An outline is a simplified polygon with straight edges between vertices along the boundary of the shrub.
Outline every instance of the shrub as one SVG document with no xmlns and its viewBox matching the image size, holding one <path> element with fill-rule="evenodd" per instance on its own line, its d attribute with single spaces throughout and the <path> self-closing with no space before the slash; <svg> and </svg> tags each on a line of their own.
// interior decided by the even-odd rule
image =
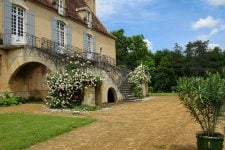
<svg viewBox="0 0 225 150">
<path fill-rule="evenodd" d="M 71 59 L 66 62 L 68 62 L 65 66 L 65 70 L 61 72 L 57 72 L 52 74 L 47 75 L 47 84 L 50 90 L 49 92 L 49 96 L 46 98 L 47 104 L 50 108 L 63 108 L 68 107 L 72 108 L 75 105 L 81 105 L 83 100 L 84 94 L 84 89 L 87 87 L 95 87 L 100 85 L 102 81 L 102 80 L 101 76 L 97 74 L 89 68 L 91 65 L 89 61 L 86 61 L 80 58 L 79 54 L 74 61 Z"/>
<path fill-rule="evenodd" d="M 23 103 L 24 101 L 21 97 L 15 96 L 11 93 L 7 92 L 6 92 L 1 96 L 0 97 L 0 106 L 6 106 L 17 105 Z"/>
<path fill-rule="evenodd" d="M 143 89 L 142 85 L 146 83 L 150 82 L 150 80 L 151 76 L 147 73 L 145 68 L 147 67 L 145 66 L 141 64 L 142 65 L 140 65 L 136 68 L 135 69 L 133 72 L 129 73 L 128 78 L 128 82 L 132 84 L 132 89 L 135 95 L 135 96 L 142 97 L 143 95 Z"/>
<path fill-rule="evenodd" d="M 199 123 L 205 135 L 209 136 L 213 136 L 215 132 L 216 124 L 218 120 L 218 117 L 225 103 L 225 80 L 220 77 L 220 75 L 216 74 L 208 74 L 210 75 L 206 78 L 198 77 L 186 78 L 188 77 L 181 78 L 178 80 L 178 84 L 177 89 L 182 103 L 188 110 L 191 114 L 194 119 Z"/>
</svg>

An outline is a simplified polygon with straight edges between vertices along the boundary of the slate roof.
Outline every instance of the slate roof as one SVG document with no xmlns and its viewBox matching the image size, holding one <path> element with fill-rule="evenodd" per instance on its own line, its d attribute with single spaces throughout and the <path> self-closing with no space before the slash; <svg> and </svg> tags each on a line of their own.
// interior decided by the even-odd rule
<svg viewBox="0 0 225 150">
<path fill-rule="evenodd" d="M 73 19 L 74 19 L 82 24 L 84 24 L 86 27 L 86 23 L 78 14 L 77 9 L 81 8 L 88 7 L 88 6 L 84 0 L 65 0 L 67 16 Z M 116 38 L 112 35 L 111 35 L 100 21 L 96 15 L 92 12 L 93 28 L 95 30 L 100 32 L 113 38 Z M 57 10 L 57 7 L 54 6 L 50 0 L 32 0 L 51 8 L 55 10 Z"/>
</svg>

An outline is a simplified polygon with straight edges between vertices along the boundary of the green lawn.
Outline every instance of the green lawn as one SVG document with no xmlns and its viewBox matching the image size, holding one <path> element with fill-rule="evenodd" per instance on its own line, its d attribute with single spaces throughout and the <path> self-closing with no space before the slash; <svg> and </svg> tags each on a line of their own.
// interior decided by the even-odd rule
<svg viewBox="0 0 225 150">
<path fill-rule="evenodd" d="M 89 118 L 81 118 L 63 117 L 59 116 L 41 115 L 36 115 L 20 113 L 8 113 L 6 114 L 0 114 L 0 149 L 3 150 L 16 150 L 28 148 L 30 146 L 39 142 L 44 141 L 48 139 L 64 133 L 69 131 L 75 128 L 86 125 L 91 123 L 96 120 Z"/>
<path fill-rule="evenodd" d="M 149 93 L 149 96 L 177 96 L 179 94 L 175 93 Z"/>
</svg>

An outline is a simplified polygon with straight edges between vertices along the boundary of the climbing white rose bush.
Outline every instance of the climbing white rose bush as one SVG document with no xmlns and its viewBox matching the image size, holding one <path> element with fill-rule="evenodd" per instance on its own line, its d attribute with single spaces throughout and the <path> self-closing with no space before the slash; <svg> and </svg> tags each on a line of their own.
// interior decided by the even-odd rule
<svg viewBox="0 0 225 150">
<path fill-rule="evenodd" d="M 91 65 L 90 62 L 80 59 L 76 59 L 76 61 L 74 61 L 70 60 L 66 65 L 65 70 L 61 72 L 57 72 L 52 74 L 48 74 L 47 77 L 47 84 L 49 88 L 49 95 L 46 99 L 46 101 L 47 105 L 51 108 L 59 108 L 72 107 L 76 105 L 81 105 L 84 95 L 84 89 L 88 87 L 95 87 L 100 85 L 103 79 L 102 80 L 101 76 L 90 69 Z"/>
<path fill-rule="evenodd" d="M 140 65 L 133 71 L 128 74 L 128 82 L 132 84 L 132 88 L 135 95 L 135 96 L 142 97 L 143 95 L 143 89 L 142 85 L 147 83 L 150 82 L 151 76 L 147 73 L 145 68 L 147 67 L 145 66 L 141 64 L 142 65 Z"/>
</svg>

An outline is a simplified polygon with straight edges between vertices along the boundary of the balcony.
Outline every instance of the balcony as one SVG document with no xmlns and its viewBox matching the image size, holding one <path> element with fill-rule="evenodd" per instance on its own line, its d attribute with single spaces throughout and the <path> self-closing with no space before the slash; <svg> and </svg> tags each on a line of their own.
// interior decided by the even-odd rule
<svg viewBox="0 0 225 150">
<path fill-rule="evenodd" d="M 4 34 L 0 33 L 0 48 L 7 49 L 12 49 L 26 47 L 32 48 L 46 54 L 59 59 L 64 59 L 67 57 L 72 57 L 77 55 L 77 54 L 81 56 L 81 57 L 90 61 L 96 63 L 106 64 L 112 66 L 116 66 L 116 60 L 106 55 L 102 55 L 98 53 L 83 52 L 83 50 L 76 47 L 67 45 L 61 46 L 59 46 L 59 43 L 55 42 L 43 37 L 41 38 L 35 36 L 27 33 L 26 34 L 25 32 L 23 37 L 16 38 L 11 34 Z"/>
</svg>

